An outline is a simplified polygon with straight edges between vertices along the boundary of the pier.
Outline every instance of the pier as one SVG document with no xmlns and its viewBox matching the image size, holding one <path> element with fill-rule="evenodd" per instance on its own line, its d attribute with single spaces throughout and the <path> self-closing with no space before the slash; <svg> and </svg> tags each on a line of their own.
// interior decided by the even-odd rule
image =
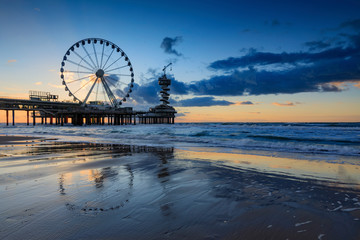
<svg viewBox="0 0 360 240">
<path fill-rule="evenodd" d="M 17 111 L 26 111 L 26 125 L 36 125 L 36 119 L 41 119 L 41 124 L 59 125 L 70 124 L 79 126 L 86 125 L 114 125 L 147 124 L 172 124 L 175 122 L 175 118 L 174 114 L 160 113 L 140 111 L 135 111 L 130 107 L 125 107 L 117 109 L 110 108 L 106 109 L 97 108 L 92 106 L 82 106 L 77 103 L 58 102 L 52 101 L 31 100 L 7 98 L 0 98 L 0 110 L 4 110 L 6 113 L 6 125 L 15 125 L 15 116 Z M 10 111 L 12 114 L 12 120 L 9 119 Z"/>
<path fill-rule="evenodd" d="M 172 106 L 169 106 L 169 101 L 171 80 L 166 77 L 166 69 L 172 64 L 170 63 L 163 68 L 164 74 L 159 78 L 159 82 L 161 98 L 160 100 L 161 104 L 151 108 L 147 111 L 137 111 L 130 107 L 123 107 L 122 104 L 126 103 L 133 91 L 134 83 L 134 72 L 132 64 L 129 58 L 123 50 L 115 44 L 107 40 L 99 38 L 88 38 L 79 41 L 72 45 L 66 52 L 62 59 L 60 71 L 61 82 L 72 101 L 59 101 L 58 95 L 53 95 L 49 92 L 33 91 L 29 91 L 29 99 L 0 98 L 0 110 L 5 110 L 6 114 L 6 125 L 9 125 L 9 110 L 12 114 L 12 125 L 15 125 L 15 115 L 16 111 L 26 111 L 26 121 L 27 125 L 37 125 L 37 119 L 41 119 L 41 124 L 59 125 L 70 124 L 78 126 L 95 124 L 100 125 L 120 125 L 153 124 L 174 124 L 176 111 Z"/>
</svg>

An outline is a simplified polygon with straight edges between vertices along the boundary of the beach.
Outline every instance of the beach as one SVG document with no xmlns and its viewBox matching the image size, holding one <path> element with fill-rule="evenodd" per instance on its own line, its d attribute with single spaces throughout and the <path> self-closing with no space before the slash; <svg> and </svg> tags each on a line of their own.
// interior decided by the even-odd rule
<svg viewBox="0 0 360 240">
<path fill-rule="evenodd" d="M 269 239 L 360 239 L 360 170 L 357 158 L 343 157 L 343 161 L 321 161 L 317 159 L 304 159 L 274 156 L 263 156 L 238 152 L 222 152 L 201 147 L 184 148 L 86 142 L 72 142 L 27 138 L 1 137 L 0 156 L 0 216 L 1 220 L 0 239 Z M 19 144 L 14 144 L 16 140 L 25 141 Z"/>
</svg>

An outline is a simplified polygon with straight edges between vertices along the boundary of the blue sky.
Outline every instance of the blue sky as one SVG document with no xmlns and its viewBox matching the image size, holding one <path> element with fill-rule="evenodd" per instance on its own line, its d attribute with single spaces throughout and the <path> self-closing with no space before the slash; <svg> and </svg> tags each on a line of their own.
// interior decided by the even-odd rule
<svg viewBox="0 0 360 240">
<path fill-rule="evenodd" d="M 184 121 L 201 121 L 205 117 L 198 112 L 206 112 L 207 121 L 259 121 L 276 120 L 276 116 L 282 116 L 278 120 L 295 121 L 294 116 L 303 116 L 302 121 L 360 121 L 360 92 L 357 86 L 360 76 L 359 63 L 360 1 L 133 1 L 11 1 L 1 0 L 0 19 L 0 70 L 2 74 L 0 96 L 26 96 L 29 90 L 49 91 L 67 99 L 58 74 L 62 58 L 69 47 L 79 40 L 90 37 L 104 38 L 115 43 L 127 53 L 134 67 L 136 84 L 130 104 L 136 108 L 145 108 L 157 104 L 158 97 L 153 94 L 157 87 L 155 81 L 163 66 L 172 61 L 173 65 L 172 103 L 177 105 Z M 219 105 L 224 113 L 224 119 L 218 117 Z M 235 112 L 238 117 L 233 119 L 230 112 Z M 248 101 L 254 104 L 241 104 Z"/>
</svg>

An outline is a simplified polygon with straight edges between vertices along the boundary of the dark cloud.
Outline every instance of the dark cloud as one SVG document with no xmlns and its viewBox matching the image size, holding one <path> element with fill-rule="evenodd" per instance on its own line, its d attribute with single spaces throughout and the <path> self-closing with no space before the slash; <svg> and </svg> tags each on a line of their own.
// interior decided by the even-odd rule
<svg viewBox="0 0 360 240">
<path fill-rule="evenodd" d="M 194 97 L 196 98 L 187 99 L 179 101 L 175 104 L 176 106 L 187 107 L 198 107 L 217 106 L 226 106 L 230 105 L 235 104 L 235 103 L 224 100 L 217 100 L 213 97 Z"/>
<path fill-rule="evenodd" d="M 158 78 L 162 76 L 163 73 L 159 72 L 155 69 L 149 69 L 147 74 L 150 74 L 150 77 L 142 80 L 144 83 L 140 85 L 135 83 L 134 84 L 133 93 L 131 94 L 131 98 L 140 104 L 159 104 L 160 100 L 159 93 L 161 89 L 158 83 Z M 170 94 L 184 95 L 188 94 L 188 85 L 183 82 L 178 81 L 172 74 L 167 74 L 167 76 L 171 81 L 170 90 Z M 174 103 L 177 101 L 170 98 L 170 103 Z"/>
<path fill-rule="evenodd" d="M 338 92 L 342 91 L 342 89 L 335 85 L 330 83 L 327 83 L 319 85 L 320 89 L 325 92 Z"/>
<path fill-rule="evenodd" d="M 321 41 L 309 41 L 311 42 L 306 42 L 304 45 L 310 48 L 308 49 L 311 51 L 319 50 L 322 50 L 331 46 L 331 44 L 327 42 Z"/>
<path fill-rule="evenodd" d="M 253 68 L 241 71 L 235 70 L 228 74 L 216 76 L 193 83 L 189 86 L 189 90 L 196 95 L 234 96 L 249 95 L 274 94 L 290 94 L 304 92 L 329 91 L 341 91 L 331 82 L 344 82 L 356 79 L 360 79 L 360 55 L 354 56 L 347 59 L 341 59 L 324 61 L 308 66 L 297 67 L 290 70 L 282 71 L 258 71 Z"/>
<path fill-rule="evenodd" d="M 360 19 L 354 19 L 356 20 L 352 20 L 344 22 L 340 24 L 339 28 L 350 28 L 357 31 L 360 30 Z"/>
<path fill-rule="evenodd" d="M 189 89 L 193 94 L 198 95 L 233 96 L 288 93 L 287 94 L 306 92 L 337 92 L 342 90 L 336 82 L 344 82 L 354 80 L 360 80 L 360 33 L 340 33 L 333 37 L 336 41 L 328 39 L 321 41 L 313 41 L 305 43 L 309 48 L 309 52 L 287 52 L 279 53 L 263 52 L 252 49 L 242 57 L 229 57 L 228 59 L 212 62 L 209 66 L 210 69 L 226 71 L 226 73 L 202 80 L 189 85 Z M 341 26 L 354 29 L 359 27 L 360 20 L 345 22 Z M 318 52 L 311 52 L 316 49 Z"/>
<path fill-rule="evenodd" d="M 173 47 L 182 41 L 182 37 L 180 36 L 178 36 L 174 38 L 166 37 L 164 38 L 160 46 L 160 47 L 164 49 L 165 53 L 177 55 L 175 56 L 181 56 L 182 54 L 175 50 Z"/>
<path fill-rule="evenodd" d="M 300 63 L 312 63 L 325 60 L 341 59 L 352 56 L 359 53 L 359 47 L 349 47 L 345 48 L 339 47 L 333 47 L 333 48 L 319 52 L 315 53 L 307 52 L 301 52 L 289 53 L 285 52 L 281 53 L 259 52 L 257 50 L 253 50 L 244 56 L 240 57 L 229 57 L 228 59 L 216 61 L 210 64 L 209 67 L 210 69 L 219 70 L 230 70 L 234 69 L 247 67 L 252 66 L 267 65 L 274 64 L 291 64 L 296 65 Z M 358 40 L 354 38 L 353 41 Z"/>
<path fill-rule="evenodd" d="M 183 117 L 187 115 L 184 113 L 176 113 L 176 115 L 175 113 L 176 117 Z"/>
<path fill-rule="evenodd" d="M 285 26 L 289 26 L 293 25 L 289 22 L 281 22 L 277 19 L 272 19 L 274 20 L 266 20 L 264 23 L 264 25 L 268 25 L 274 27 L 281 26 L 279 25 Z"/>
<path fill-rule="evenodd" d="M 158 95 L 160 90 L 160 88 L 156 81 L 151 81 L 151 82 L 144 84 L 140 85 L 136 83 L 134 83 L 133 91 L 131 95 L 131 98 L 140 104 L 158 104 L 160 103 L 160 99 Z"/>
<path fill-rule="evenodd" d="M 236 104 L 241 105 L 253 105 L 255 104 L 250 101 L 241 101 L 243 102 L 239 102 Z"/>
<path fill-rule="evenodd" d="M 281 24 L 280 23 L 277 19 L 273 19 L 271 22 L 272 27 L 273 26 L 277 26 Z"/>
</svg>

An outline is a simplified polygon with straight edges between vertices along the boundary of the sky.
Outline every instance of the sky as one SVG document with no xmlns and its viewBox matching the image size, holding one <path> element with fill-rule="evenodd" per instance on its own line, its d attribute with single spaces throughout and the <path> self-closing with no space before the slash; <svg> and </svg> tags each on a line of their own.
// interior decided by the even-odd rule
<svg viewBox="0 0 360 240">
<path fill-rule="evenodd" d="M 34 1 L 0 0 L 0 68 L 1 74 L 0 97 L 28 98 L 29 90 L 47 91 L 60 96 L 61 100 L 72 100 L 64 89 L 60 75 L 61 62 L 68 49 L 77 42 L 86 38 L 101 38 L 113 42 L 123 50 L 131 61 L 134 71 L 134 87 L 129 99 L 123 106 L 141 110 L 160 104 L 159 88 L 157 80 L 162 74 L 162 68 L 172 61 L 172 68 L 167 70 L 167 76 L 172 79 L 170 102 L 177 110 L 177 122 L 360 122 L 360 0 L 328 1 L 294 1 L 215 1 L 211 0 L 197 1 L 90 1 Z"/>
</svg>

